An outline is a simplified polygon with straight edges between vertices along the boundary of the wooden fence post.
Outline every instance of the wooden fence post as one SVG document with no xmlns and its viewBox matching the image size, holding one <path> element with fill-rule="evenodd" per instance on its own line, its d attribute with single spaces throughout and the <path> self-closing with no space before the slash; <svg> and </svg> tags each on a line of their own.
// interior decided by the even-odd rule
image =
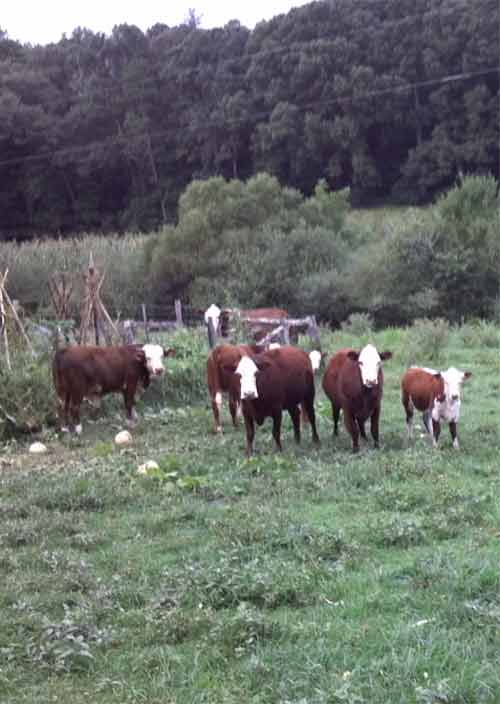
<svg viewBox="0 0 500 704">
<path fill-rule="evenodd" d="M 290 335 L 289 326 L 288 322 L 286 318 L 284 318 L 280 320 L 280 325 L 283 326 L 283 332 L 281 336 L 283 341 L 284 346 L 285 345 L 289 345 L 290 343 Z"/>
<path fill-rule="evenodd" d="M 176 299 L 174 303 L 175 309 L 176 323 L 177 327 L 183 327 L 182 309 L 182 305 L 180 299 Z"/>
<path fill-rule="evenodd" d="M 123 324 L 123 334 L 124 340 L 126 344 L 134 344 L 135 340 L 135 337 L 133 323 L 131 320 L 125 320 Z"/>
<path fill-rule="evenodd" d="M 318 327 L 316 319 L 314 315 L 312 315 L 307 317 L 308 323 L 308 327 L 307 332 L 312 342 L 315 349 L 321 351 L 321 341 Z"/>
<path fill-rule="evenodd" d="M 146 342 L 149 343 L 149 331 L 147 315 L 146 306 L 143 302 L 141 306 L 142 310 L 142 314 L 144 325 Z"/>
<path fill-rule="evenodd" d="M 216 332 L 213 323 L 213 318 L 209 317 L 207 322 L 208 340 L 210 349 L 213 349 L 215 345 L 216 341 Z"/>
</svg>

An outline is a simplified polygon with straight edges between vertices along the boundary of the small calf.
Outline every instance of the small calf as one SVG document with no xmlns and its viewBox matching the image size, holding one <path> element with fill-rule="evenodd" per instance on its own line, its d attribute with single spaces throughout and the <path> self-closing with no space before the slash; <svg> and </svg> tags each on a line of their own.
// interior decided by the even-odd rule
<svg viewBox="0 0 500 704">
<path fill-rule="evenodd" d="M 433 446 L 437 447 L 441 429 L 440 425 L 441 421 L 448 422 L 454 448 L 459 450 L 459 443 L 457 433 L 457 425 L 460 413 L 462 384 L 472 376 L 471 372 L 464 372 L 452 367 L 442 372 L 427 368 L 411 367 L 404 374 L 401 383 L 402 397 L 402 403 L 405 409 L 408 437 L 412 438 L 412 424 L 414 408 L 422 412 L 425 429 L 432 435 Z"/>
</svg>

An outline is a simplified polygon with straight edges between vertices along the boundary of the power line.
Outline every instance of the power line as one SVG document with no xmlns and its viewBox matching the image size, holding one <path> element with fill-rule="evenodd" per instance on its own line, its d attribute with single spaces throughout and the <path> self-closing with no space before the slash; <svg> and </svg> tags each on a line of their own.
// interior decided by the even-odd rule
<svg viewBox="0 0 500 704">
<path fill-rule="evenodd" d="M 338 104 L 352 103 L 358 101 L 409 91 L 413 89 L 454 83 L 496 73 L 500 75 L 500 66 L 492 68 L 486 68 L 481 70 L 443 76 L 439 78 L 423 80 L 411 83 L 402 83 L 388 88 L 370 91 L 361 94 L 341 96 L 329 99 L 319 99 L 300 105 L 293 105 L 300 110 L 306 110 L 316 107 L 328 107 Z M 124 139 L 128 142 L 147 138 L 154 139 L 171 135 L 175 128 L 171 128 L 167 130 L 110 136 L 99 140 L 95 140 L 84 145 L 62 148 L 41 154 L 29 155 L 0 161 L 0 166 L 10 166 L 25 163 L 41 161 L 58 156 L 65 156 L 89 150 Z M 203 125 L 199 125 L 190 128 L 191 132 L 204 130 L 208 128 L 218 128 L 258 121 L 270 116 L 274 108 L 258 112 L 250 113 L 241 118 L 231 118 L 215 121 L 204 121 Z"/>
<path fill-rule="evenodd" d="M 323 44 L 327 47 L 337 38 L 334 36 L 322 36 L 285 46 L 281 46 L 245 53 L 240 56 L 201 62 L 204 67 L 213 66 L 218 70 L 226 65 L 234 65 L 241 62 L 263 58 L 283 53 L 290 57 L 301 56 L 305 50 L 309 49 L 313 51 L 317 50 L 319 45 Z M 426 10 L 411 15 L 407 14 L 393 21 L 385 19 L 385 23 L 392 29 L 396 25 L 403 24 L 410 20 L 418 18 L 423 19 L 434 16 L 443 16 L 443 8 Z M 160 83 L 164 80 L 160 75 L 147 78 L 134 80 L 127 80 L 127 87 L 137 84 L 141 86 Z M 72 95 L 70 100 L 58 99 L 55 104 L 69 103 L 71 107 L 81 101 L 88 101 L 88 95 Z M 164 55 L 169 56 L 184 49 L 191 33 L 188 33 L 179 44 L 169 49 Z M 200 65 L 191 67 L 183 68 L 183 76 L 200 72 Z M 370 0 L 370 4 L 385 3 L 391 0 Z M 121 78 L 115 79 L 109 75 L 101 78 L 106 81 L 115 80 L 119 82 Z M 463 10 L 467 9 L 467 2 L 463 2 Z M 212 30 L 200 30 L 208 32 Z"/>
</svg>

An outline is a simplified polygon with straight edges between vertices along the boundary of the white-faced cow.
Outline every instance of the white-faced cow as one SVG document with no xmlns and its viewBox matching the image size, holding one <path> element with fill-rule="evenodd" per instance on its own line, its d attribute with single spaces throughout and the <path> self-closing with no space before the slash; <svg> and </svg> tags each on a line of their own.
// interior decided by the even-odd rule
<svg viewBox="0 0 500 704">
<path fill-rule="evenodd" d="M 237 345 L 223 344 L 215 347 L 210 353 L 207 360 L 207 382 L 213 413 L 216 433 L 222 433 L 221 413 L 223 393 L 227 393 L 229 397 L 229 407 L 233 425 L 237 428 L 240 411 L 240 397 L 239 384 L 232 371 L 226 371 L 236 367 L 243 355 L 250 355 L 262 351 L 260 347 L 253 345 Z"/>
<path fill-rule="evenodd" d="M 461 389 L 463 382 L 472 376 L 470 372 L 464 372 L 452 367 L 442 372 L 427 368 L 411 367 L 404 374 L 401 382 L 402 402 L 405 409 L 408 437 L 412 438 L 412 421 L 415 408 L 423 414 L 424 427 L 432 436 L 433 444 L 436 448 L 440 434 L 440 421 L 448 422 L 454 448 L 459 450 L 459 443 L 457 433 L 457 424 L 459 419 L 461 403 Z"/>
<path fill-rule="evenodd" d="M 383 389 L 383 380 L 382 361 L 392 357 L 392 353 L 388 351 L 379 354 L 376 348 L 369 343 L 360 352 L 352 349 L 342 349 L 333 356 L 326 369 L 323 378 L 323 388 L 332 405 L 332 412 L 334 424 L 334 434 L 338 436 L 338 425 L 341 409 L 343 413 L 345 426 L 351 436 L 353 452 L 359 452 L 359 434 L 366 440 L 365 423 L 370 418 L 371 432 L 375 447 L 379 447 L 379 422 Z"/>
<path fill-rule="evenodd" d="M 314 401 L 315 392 L 314 383 L 314 375 L 309 357 L 306 352 L 289 345 L 257 354 L 243 355 L 237 365 L 233 364 L 227 366 L 226 371 L 238 379 L 239 390 L 246 431 L 246 452 L 248 457 L 254 452 L 255 423 L 262 425 L 266 417 L 271 417 L 273 422 L 272 432 L 277 448 L 281 451 L 281 427 L 283 410 L 288 411 L 292 420 L 296 442 L 300 443 L 300 407 L 303 407 L 311 425 L 313 442 L 319 443 L 315 420 Z"/>
<path fill-rule="evenodd" d="M 53 360 L 53 378 L 58 400 L 58 409 L 62 431 L 74 430 L 79 435 L 82 431 L 80 416 L 80 407 L 83 399 L 96 400 L 109 393 L 120 391 L 123 395 L 128 425 L 136 424 L 138 417 L 134 406 L 137 387 L 148 388 L 152 376 L 161 376 L 165 370 L 163 359 L 176 353 L 171 349 L 166 350 L 162 346 L 154 344 L 103 347 L 85 346 L 72 346 L 57 351 Z"/>
<path fill-rule="evenodd" d="M 213 327 L 213 331 L 216 336 L 219 333 L 221 316 L 221 309 L 215 304 L 211 304 L 204 314 L 205 325 L 208 325 L 210 321 Z"/>
</svg>

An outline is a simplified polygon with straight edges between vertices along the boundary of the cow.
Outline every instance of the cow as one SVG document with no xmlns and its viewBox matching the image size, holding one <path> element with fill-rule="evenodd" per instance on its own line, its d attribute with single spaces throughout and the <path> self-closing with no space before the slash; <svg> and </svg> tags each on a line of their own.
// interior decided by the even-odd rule
<svg viewBox="0 0 500 704">
<path fill-rule="evenodd" d="M 359 453 L 359 434 L 366 440 L 365 423 L 369 419 L 375 448 L 379 448 L 379 422 L 383 389 L 383 378 L 382 361 L 392 358 L 391 351 L 385 351 L 379 354 L 376 348 L 369 343 L 360 351 L 347 348 L 339 351 L 332 357 L 326 368 L 322 382 L 323 388 L 331 403 L 334 426 L 334 434 L 338 436 L 338 425 L 341 409 L 343 412 L 345 425 L 352 439 L 352 452 Z"/>
<path fill-rule="evenodd" d="M 216 336 L 219 332 L 220 321 L 222 312 L 220 308 L 215 304 L 211 304 L 208 309 L 204 313 L 204 320 L 206 325 L 208 326 L 210 321 L 212 322 L 213 330 Z"/>
<path fill-rule="evenodd" d="M 166 349 L 156 344 L 101 347 L 93 346 L 71 346 L 57 351 L 52 364 L 53 378 L 58 400 L 59 417 L 62 431 L 67 432 L 73 429 L 76 434 L 81 434 L 80 406 L 84 399 L 94 401 L 111 392 L 122 392 L 126 411 L 127 424 L 133 425 L 139 420 L 134 406 L 136 393 L 138 386 L 149 387 L 151 377 L 161 376 L 165 370 L 162 358 L 175 355 L 173 348 Z"/>
<path fill-rule="evenodd" d="M 428 433 L 432 435 L 433 446 L 437 447 L 441 429 L 440 425 L 441 421 L 448 422 L 454 449 L 459 449 L 459 443 L 457 433 L 457 424 L 459 419 L 461 402 L 461 385 L 472 375 L 469 371 L 464 372 L 452 367 L 442 372 L 427 368 L 410 367 L 402 377 L 401 386 L 401 398 L 406 414 L 408 438 L 412 439 L 412 424 L 414 408 L 422 412 L 424 425 Z"/>
<path fill-rule="evenodd" d="M 246 454 L 249 458 L 254 453 L 255 422 L 260 426 L 267 417 L 271 417 L 273 422 L 272 434 L 278 450 L 282 451 L 281 436 L 282 411 L 287 410 L 293 422 L 295 442 L 300 443 L 300 406 L 304 408 L 311 425 L 313 442 L 319 444 L 319 439 L 316 428 L 314 405 L 315 390 L 314 383 L 314 375 L 309 357 L 306 352 L 291 346 L 285 346 L 279 348 L 258 353 L 242 355 L 238 363 L 226 366 L 226 371 L 238 378 L 240 397 L 246 432 Z"/>
<path fill-rule="evenodd" d="M 277 326 L 275 323 L 262 323 L 256 322 L 260 319 L 280 320 L 288 317 L 288 313 L 285 309 L 271 307 L 253 309 L 237 310 L 226 309 L 221 311 L 220 316 L 220 331 L 223 338 L 228 336 L 230 322 L 233 315 L 236 319 L 240 319 L 244 325 L 252 331 L 255 340 L 258 342 L 259 338 L 263 337 Z"/>
<path fill-rule="evenodd" d="M 216 433 L 221 434 L 222 430 L 221 418 L 222 398 L 222 393 L 229 393 L 229 407 L 233 425 L 237 428 L 240 408 L 239 390 L 237 380 L 233 378 L 232 371 L 228 372 L 228 368 L 235 368 L 242 356 L 260 352 L 262 348 L 255 345 L 237 345 L 223 344 L 215 347 L 210 353 L 207 360 L 207 383 L 212 407 Z"/>
</svg>

